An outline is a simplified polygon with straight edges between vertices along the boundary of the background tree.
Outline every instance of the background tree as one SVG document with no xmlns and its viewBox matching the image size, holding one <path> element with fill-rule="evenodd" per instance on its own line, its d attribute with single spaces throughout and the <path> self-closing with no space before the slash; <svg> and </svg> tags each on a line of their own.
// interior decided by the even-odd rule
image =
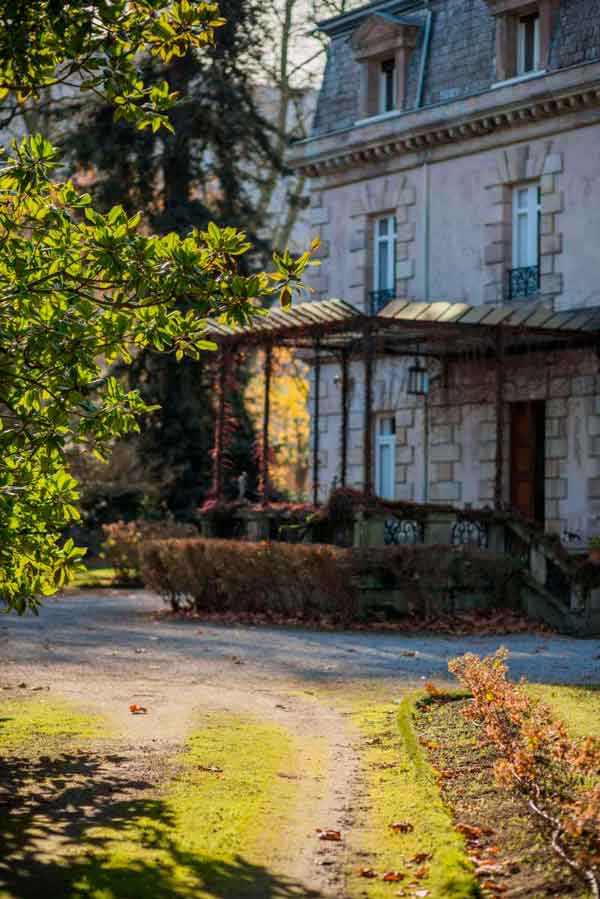
<svg viewBox="0 0 600 899">
<path fill-rule="evenodd" d="M 209 314 L 247 323 L 259 298 L 275 289 L 286 306 L 310 257 L 276 259 L 276 279 L 263 273 L 247 275 L 242 261 L 250 246 L 243 232 L 209 223 L 205 232 L 194 227 L 187 237 L 150 235 L 140 219 L 117 206 L 104 214 L 92 209 L 91 197 L 79 194 L 72 183 L 56 180 L 57 151 L 39 136 L 24 140 L 0 172 L 0 378 L 3 386 L 0 413 L 0 597 L 8 607 L 23 611 L 60 587 L 76 568 L 81 554 L 69 540 L 61 546 L 60 535 L 64 527 L 77 518 L 77 485 L 67 467 L 66 450 L 77 444 L 101 456 L 113 440 L 137 427 L 138 417 L 150 411 L 137 390 L 129 390 L 106 372 L 106 364 L 131 363 L 134 353 L 148 349 L 196 358 L 210 346 L 204 338 L 204 320 Z M 140 54 L 151 54 L 166 63 L 210 42 L 219 22 L 214 5 L 183 1 L 170 4 L 149 0 L 74 3 L 36 0 L 25 7 L 17 1 L 0 3 L 0 90 L 9 117 L 16 106 L 36 99 L 37 90 L 55 84 L 89 89 L 116 104 L 118 116 L 154 131 L 171 126 L 167 115 L 174 98 L 167 83 L 144 83 L 137 66 Z"/>
<path fill-rule="evenodd" d="M 264 258 L 268 243 L 258 237 L 265 218 L 255 201 L 266 171 L 279 172 L 282 164 L 273 146 L 272 127 L 257 108 L 254 80 L 261 52 L 265 24 L 262 4 L 254 0 L 223 0 L 219 7 L 227 22 L 218 30 L 213 44 L 201 52 L 191 50 L 165 64 L 151 56 L 141 61 L 147 83 L 166 82 L 179 99 L 168 114 L 172 133 L 138 131 L 126 121 L 113 119 L 111 105 L 82 97 L 70 108 L 77 127 L 68 129 L 63 143 L 78 180 L 86 185 L 102 209 L 119 202 L 130 212 L 142 205 L 146 227 L 154 233 L 173 231 L 184 236 L 192 227 L 205 228 L 209 221 L 244 228 L 254 246 L 254 259 L 244 258 L 242 265 L 246 274 Z M 146 402 L 161 408 L 144 420 L 137 443 L 141 460 L 167 485 L 165 499 L 177 516 L 189 516 L 211 485 L 210 453 L 213 443 L 214 414 L 211 405 L 211 359 L 185 360 L 179 365 L 172 358 L 147 351 L 138 355 L 127 373 L 132 387 L 138 387 Z M 247 370 L 238 366 L 239 398 L 231 407 L 234 466 L 255 476 L 253 427 L 242 402 Z"/>
</svg>

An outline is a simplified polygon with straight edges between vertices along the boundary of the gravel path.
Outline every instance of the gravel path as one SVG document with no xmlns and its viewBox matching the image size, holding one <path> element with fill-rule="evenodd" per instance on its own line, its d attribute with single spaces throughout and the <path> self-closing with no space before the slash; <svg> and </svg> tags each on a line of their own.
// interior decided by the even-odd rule
<svg viewBox="0 0 600 899">
<path fill-rule="evenodd" d="M 100 672 L 109 678 L 151 671 L 151 665 L 167 664 L 174 677 L 196 677 L 220 685 L 223 674 L 237 685 L 263 677 L 285 681 L 321 683 L 379 679 L 418 680 L 422 678 L 447 677 L 447 659 L 466 651 L 487 655 L 501 645 L 508 646 L 511 675 L 548 683 L 600 683 L 600 639 L 581 640 L 556 635 L 512 635 L 500 637 L 458 637 L 326 632 L 289 629 L 230 627 L 154 619 L 151 614 L 162 606 L 156 597 L 146 592 L 106 591 L 93 594 L 83 592 L 45 603 L 39 618 L 8 616 L 0 621 L 0 648 L 4 662 L 10 664 L 11 677 L 27 681 L 33 675 L 97 677 Z"/>
<path fill-rule="evenodd" d="M 159 599 L 148 592 L 107 591 L 73 593 L 45 604 L 39 617 L 0 617 L 1 688 L 11 691 L 43 688 L 100 712 L 127 739 L 132 766 L 142 766 L 153 757 L 168 757 L 185 739 L 198 712 L 217 710 L 252 715 L 284 726 L 318 753 L 321 777 L 310 778 L 300 768 L 295 778 L 302 781 L 303 805 L 281 835 L 279 855 L 271 865 L 296 886 L 288 895 L 348 899 L 344 873 L 352 862 L 345 855 L 344 844 L 327 844 L 327 861 L 313 834 L 317 824 L 342 830 L 350 825 L 361 794 L 360 739 L 344 709 L 355 696 L 367 703 L 389 701 L 426 679 L 448 680 L 447 659 L 466 651 L 488 654 L 501 645 L 508 646 L 511 675 L 541 682 L 600 684 L 600 641 L 545 635 L 478 637 L 415 636 L 218 626 L 156 618 L 153 613 L 162 607 Z M 149 707 L 151 714 L 132 718 L 128 710 L 133 701 Z"/>
</svg>

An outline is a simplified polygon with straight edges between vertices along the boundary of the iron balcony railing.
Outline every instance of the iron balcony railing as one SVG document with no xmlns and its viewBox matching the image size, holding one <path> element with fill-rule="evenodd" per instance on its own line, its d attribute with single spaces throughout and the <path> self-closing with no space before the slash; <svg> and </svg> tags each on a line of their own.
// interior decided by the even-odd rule
<svg viewBox="0 0 600 899">
<path fill-rule="evenodd" d="M 395 289 L 382 289 L 384 290 L 371 291 L 369 295 L 369 310 L 370 314 L 375 315 L 385 306 L 395 298 L 396 293 Z"/>
<path fill-rule="evenodd" d="M 508 299 L 516 299 L 530 297 L 539 294 L 540 282 L 540 277 L 539 266 L 522 267 L 508 270 Z"/>
</svg>

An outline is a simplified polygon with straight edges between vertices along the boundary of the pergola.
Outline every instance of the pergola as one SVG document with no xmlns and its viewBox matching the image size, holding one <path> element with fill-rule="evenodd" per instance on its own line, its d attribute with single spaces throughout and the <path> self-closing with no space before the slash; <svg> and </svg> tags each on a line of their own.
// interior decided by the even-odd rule
<svg viewBox="0 0 600 899">
<path fill-rule="evenodd" d="M 264 349 L 264 399 L 261 442 L 262 446 L 260 479 L 261 491 L 266 499 L 269 477 L 269 453 L 270 393 L 273 348 L 284 347 L 311 351 L 315 377 L 313 413 L 312 469 L 313 503 L 319 503 L 319 433 L 321 365 L 332 360 L 341 366 L 340 482 L 346 484 L 348 459 L 349 365 L 351 360 L 361 359 L 364 367 L 364 420 L 363 463 L 366 494 L 373 491 L 372 429 L 373 425 L 373 375 L 375 359 L 379 355 L 402 357 L 434 358 L 439 361 L 476 355 L 494 359 L 496 371 L 495 402 L 498 413 L 503 407 L 505 359 L 514 354 L 552 349 L 597 346 L 600 335 L 600 308 L 579 309 L 554 312 L 538 304 L 524 303 L 520 306 L 470 305 L 459 302 L 417 302 L 400 299 L 393 300 L 375 315 L 368 315 L 339 298 L 296 305 L 288 310 L 274 309 L 256 314 L 248 325 L 231 325 L 210 319 L 207 328 L 210 338 L 219 345 L 217 418 L 214 457 L 214 486 L 217 497 L 222 497 L 225 410 L 226 406 L 226 373 L 235 352 L 242 347 L 260 347 Z M 503 446 L 502 415 L 498 414 L 495 490 L 495 504 L 499 509 L 502 498 Z"/>
</svg>

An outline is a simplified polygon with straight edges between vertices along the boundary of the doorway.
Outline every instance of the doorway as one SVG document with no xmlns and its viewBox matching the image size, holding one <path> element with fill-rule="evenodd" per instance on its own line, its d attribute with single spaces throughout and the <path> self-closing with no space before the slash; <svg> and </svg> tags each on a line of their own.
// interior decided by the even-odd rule
<svg viewBox="0 0 600 899">
<path fill-rule="evenodd" d="M 511 507 L 529 520 L 544 524 L 545 506 L 545 401 L 540 401 L 515 403 L 510 405 L 510 436 L 511 442 L 510 465 L 510 493 Z"/>
</svg>

